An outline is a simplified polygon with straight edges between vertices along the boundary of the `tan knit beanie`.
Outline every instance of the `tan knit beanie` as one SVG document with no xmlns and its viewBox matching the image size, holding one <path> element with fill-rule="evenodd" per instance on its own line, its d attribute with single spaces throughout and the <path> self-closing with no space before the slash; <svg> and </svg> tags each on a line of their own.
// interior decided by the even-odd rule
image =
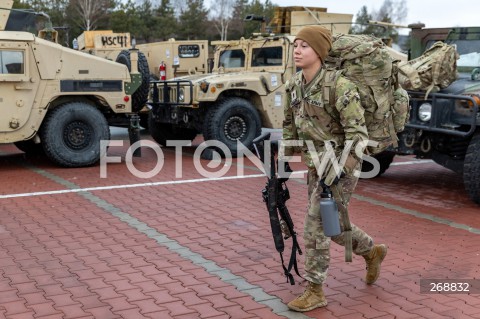
<svg viewBox="0 0 480 319">
<path fill-rule="evenodd" d="M 327 55 L 332 46 L 332 36 L 330 30 L 322 26 L 316 25 L 310 25 L 302 28 L 296 35 L 295 40 L 300 39 L 307 42 L 317 54 L 323 62 L 324 62 Z"/>
</svg>

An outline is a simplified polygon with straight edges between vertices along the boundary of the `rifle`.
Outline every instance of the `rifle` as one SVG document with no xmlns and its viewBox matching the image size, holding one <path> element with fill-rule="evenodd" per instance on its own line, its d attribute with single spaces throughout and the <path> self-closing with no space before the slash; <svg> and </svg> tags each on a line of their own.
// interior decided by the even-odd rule
<svg viewBox="0 0 480 319">
<path fill-rule="evenodd" d="M 296 251 L 302 256 L 302 251 L 298 243 L 292 220 L 285 202 L 290 198 L 289 191 L 286 185 L 286 179 L 278 178 L 276 173 L 277 169 L 275 158 L 275 153 L 272 149 L 272 141 L 270 141 L 270 133 L 266 133 L 256 138 L 253 142 L 258 156 L 266 165 L 268 171 L 266 187 L 262 190 L 262 196 L 268 210 L 271 228 L 276 250 L 279 252 L 284 273 L 291 285 L 295 284 L 294 278 L 291 273 L 292 267 L 300 278 L 297 264 L 296 255 Z M 292 249 L 288 266 L 286 267 L 283 259 L 284 243 L 284 239 L 286 240 L 291 237 L 292 239 Z M 265 153 L 269 153 L 270 157 L 269 162 L 265 163 Z M 265 144 L 268 139 L 269 143 Z"/>
</svg>

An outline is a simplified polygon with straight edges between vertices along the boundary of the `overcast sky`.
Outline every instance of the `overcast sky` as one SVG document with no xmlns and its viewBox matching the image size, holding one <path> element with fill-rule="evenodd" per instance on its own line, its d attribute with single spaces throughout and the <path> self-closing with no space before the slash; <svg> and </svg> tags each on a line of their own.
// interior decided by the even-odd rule
<svg viewBox="0 0 480 319">
<path fill-rule="evenodd" d="M 438 27 L 469 26 L 480 26 L 480 1 L 476 0 L 406 0 L 408 11 L 407 19 L 402 24 L 406 25 L 417 22 L 422 22 L 429 28 Z M 327 12 L 336 13 L 349 13 L 354 15 L 354 20 L 361 7 L 366 5 L 369 13 L 380 8 L 385 0 L 303 0 L 301 5 L 316 7 L 327 7 Z M 271 0 L 272 3 L 281 6 L 299 6 L 298 0 Z M 408 34 L 408 30 L 404 31 L 399 29 L 400 33 L 404 34 Z"/>
</svg>

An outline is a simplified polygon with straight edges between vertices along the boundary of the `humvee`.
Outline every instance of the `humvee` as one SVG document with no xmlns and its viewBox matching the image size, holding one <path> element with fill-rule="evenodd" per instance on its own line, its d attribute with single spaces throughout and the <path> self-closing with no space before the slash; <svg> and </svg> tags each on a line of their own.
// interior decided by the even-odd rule
<svg viewBox="0 0 480 319">
<path fill-rule="evenodd" d="M 152 82 L 153 87 L 152 100 L 148 102 L 152 107 L 149 120 L 149 128 L 152 136 L 160 145 L 166 145 L 167 140 L 192 140 L 199 133 L 203 134 L 205 140 L 217 140 L 225 144 L 235 156 L 237 140 L 249 148 L 254 138 L 260 134 L 262 127 L 280 128 L 283 118 L 282 102 L 284 82 L 293 75 L 294 67 L 291 57 L 293 36 L 284 36 L 270 37 L 258 36 L 251 39 L 241 39 L 237 41 L 216 42 L 214 61 L 218 61 L 213 70 L 212 74 L 181 77 L 173 80 Z"/>
<path fill-rule="evenodd" d="M 436 41 L 442 41 L 455 46 L 460 58 L 457 62 L 458 77 L 450 86 L 435 93 L 431 93 L 425 99 L 425 92 L 409 92 L 411 109 L 409 121 L 404 132 L 399 135 L 399 147 L 393 152 L 400 155 L 412 154 L 419 158 L 430 159 L 443 166 L 462 175 L 466 190 L 473 201 L 480 204 L 480 127 L 480 115 L 478 110 L 480 103 L 480 27 L 460 28 L 425 28 L 421 25 L 411 25 L 411 48 L 409 54 L 411 59 L 418 57 Z M 385 156 L 383 164 L 385 168 L 392 161 L 393 156 Z"/>
<path fill-rule="evenodd" d="M 155 80 L 165 80 L 193 74 L 203 74 L 209 72 L 208 55 L 208 40 L 176 40 L 172 38 L 167 41 L 155 42 L 135 45 L 146 61 L 145 65 L 141 63 L 139 65 L 142 74 L 149 74 L 150 79 Z M 131 37 L 130 33 L 116 33 L 111 30 L 95 30 L 93 31 L 85 31 L 81 34 L 74 41 L 78 50 L 124 64 L 129 65 L 127 49 L 131 49 Z M 145 105 L 137 105 L 133 111 L 138 111 L 141 126 L 147 129 L 149 108 Z"/>
<path fill-rule="evenodd" d="M 0 96 L 0 143 L 14 143 L 18 148 L 27 153 L 43 152 L 56 164 L 66 167 L 81 167 L 95 164 L 100 159 L 100 140 L 110 140 L 109 123 L 116 122 L 132 123 L 132 128 L 139 124 L 135 109 L 144 105 L 148 94 L 149 84 L 142 80 L 143 76 L 138 71 L 138 61 L 146 62 L 144 57 L 135 50 L 126 51 L 126 60 L 131 68 L 131 73 L 126 65 L 118 63 L 71 49 L 50 41 L 56 38 L 53 29 L 41 30 L 38 36 L 28 32 L 6 31 L 5 26 L 10 14 L 13 1 L 0 0 L 0 7 Z"/>
<path fill-rule="evenodd" d="M 293 49 L 294 31 L 286 34 L 258 34 L 248 39 L 211 42 L 215 46 L 213 72 L 209 74 L 185 76 L 166 81 L 151 81 L 152 90 L 148 104 L 152 107 L 149 117 L 149 130 L 155 141 L 166 147 L 168 140 L 193 140 L 198 133 L 203 134 L 204 139 L 219 141 L 227 147 L 233 156 L 237 155 L 237 142 L 241 142 L 246 148 L 251 148 L 254 138 L 260 134 L 262 128 L 281 128 L 283 120 L 283 102 L 286 82 L 296 72 L 293 60 Z M 300 21 L 294 19 L 296 12 L 290 12 L 292 30 L 296 25 L 315 24 L 323 19 L 329 22 L 325 24 L 335 33 L 339 32 L 348 33 L 349 24 L 339 24 L 331 23 L 333 18 L 337 22 L 346 22 L 351 23 L 352 15 L 348 15 L 309 11 L 300 13 Z M 309 21 L 304 18 L 308 16 L 315 19 Z"/>
</svg>

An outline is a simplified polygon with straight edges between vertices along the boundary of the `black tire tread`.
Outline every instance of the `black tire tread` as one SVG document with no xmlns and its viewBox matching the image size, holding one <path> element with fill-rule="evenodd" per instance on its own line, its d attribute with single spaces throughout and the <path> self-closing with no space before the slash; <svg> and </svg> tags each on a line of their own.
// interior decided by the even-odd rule
<svg viewBox="0 0 480 319">
<path fill-rule="evenodd" d="M 476 132 L 468 146 L 464 162 L 463 177 L 464 185 L 467 192 L 470 197 L 476 204 L 480 204 L 480 132 Z"/>
<path fill-rule="evenodd" d="M 90 166 L 98 162 L 100 155 L 100 151 L 99 142 L 101 139 L 106 140 L 110 140 L 110 132 L 107 120 L 101 112 L 94 106 L 86 103 L 78 102 L 69 102 L 55 108 L 48 113 L 41 127 L 40 134 L 44 151 L 48 158 L 57 164 L 64 167 L 81 167 Z M 61 141 L 63 134 L 55 130 L 55 126 L 67 119 L 70 114 L 75 112 L 82 115 L 81 116 L 91 122 L 91 126 L 95 129 L 96 139 L 95 144 L 98 144 L 98 151 L 95 146 L 84 152 L 73 151 Z"/>
<path fill-rule="evenodd" d="M 250 149 L 253 147 L 253 139 L 261 134 L 261 119 L 259 114 L 255 107 L 247 100 L 237 97 L 229 97 L 222 100 L 218 103 L 210 107 L 205 116 L 204 121 L 203 130 L 204 140 L 216 140 L 226 144 L 228 146 L 228 141 L 222 140 L 222 137 L 220 133 L 221 123 L 224 119 L 223 118 L 224 114 L 232 107 L 238 107 L 243 108 L 243 112 L 249 112 L 252 118 L 254 123 L 249 123 L 255 126 L 253 134 L 251 132 L 245 141 L 241 141 L 245 146 Z M 237 151 L 235 147 L 229 146 L 229 148 L 233 156 L 237 156 Z"/>
</svg>

